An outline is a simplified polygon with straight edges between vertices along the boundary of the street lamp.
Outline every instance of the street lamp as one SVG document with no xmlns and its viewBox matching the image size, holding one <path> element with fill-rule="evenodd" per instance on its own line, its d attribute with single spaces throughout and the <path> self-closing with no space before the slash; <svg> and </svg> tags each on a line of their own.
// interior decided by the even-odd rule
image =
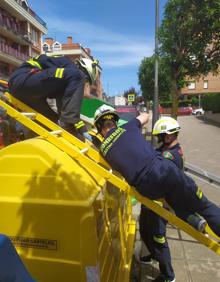
<svg viewBox="0 0 220 282">
<path fill-rule="evenodd" d="M 158 109 L 159 109 L 158 92 L 158 74 L 159 64 L 158 60 L 159 54 L 158 50 L 159 42 L 158 38 L 159 24 L 159 0 L 154 0 L 156 1 L 155 16 L 155 56 L 154 75 L 154 88 L 153 107 L 153 112 L 152 123 L 152 127 L 153 129 L 154 125 L 158 119 L 159 118 L 159 114 Z M 152 135 L 152 144 L 155 144 L 155 139 Z"/>
</svg>

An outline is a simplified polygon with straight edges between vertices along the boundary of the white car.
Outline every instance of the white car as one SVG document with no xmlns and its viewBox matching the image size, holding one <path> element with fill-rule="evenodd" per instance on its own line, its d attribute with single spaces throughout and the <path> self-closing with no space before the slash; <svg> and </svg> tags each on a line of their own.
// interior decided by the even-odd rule
<svg viewBox="0 0 220 282">
<path fill-rule="evenodd" d="M 201 108 L 197 108 L 199 109 L 194 109 L 192 112 L 193 115 L 204 115 L 205 111 Z"/>
</svg>

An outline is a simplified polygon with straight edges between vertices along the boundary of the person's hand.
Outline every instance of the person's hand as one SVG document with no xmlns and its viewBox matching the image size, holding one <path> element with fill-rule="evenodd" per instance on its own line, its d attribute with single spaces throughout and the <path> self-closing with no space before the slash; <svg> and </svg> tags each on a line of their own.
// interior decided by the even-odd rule
<svg viewBox="0 0 220 282">
<path fill-rule="evenodd" d="M 141 123 L 141 125 L 147 124 L 149 120 L 149 114 L 145 113 L 144 113 L 140 114 L 140 115 L 136 117 Z"/>
</svg>

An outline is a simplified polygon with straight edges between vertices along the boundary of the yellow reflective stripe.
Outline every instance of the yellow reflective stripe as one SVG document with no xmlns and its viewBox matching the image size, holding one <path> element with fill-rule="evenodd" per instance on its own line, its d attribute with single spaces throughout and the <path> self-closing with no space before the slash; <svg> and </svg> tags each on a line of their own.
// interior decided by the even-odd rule
<svg viewBox="0 0 220 282">
<path fill-rule="evenodd" d="M 57 68 L 55 73 L 55 77 L 58 78 L 62 78 L 63 76 L 64 68 Z"/>
<path fill-rule="evenodd" d="M 163 244 L 166 242 L 165 237 L 164 236 L 156 237 L 158 236 L 153 236 L 153 240 L 158 243 Z"/>
<path fill-rule="evenodd" d="M 64 68 L 61 68 L 60 75 L 61 77 L 59 78 L 63 78 L 63 76 Z"/>
<path fill-rule="evenodd" d="M 200 189 L 199 187 L 196 193 L 197 196 L 200 200 L 202 198 L 203 194 L 201 190 Z"/>
<path fill-rule="evenodd" d="M 27 60 L 26 62 L 33 66 L 38 68 L 41 69 L 43 68 L 41 66 L 38 62 L 34 61 L 33 57 L 32 59 Z"/>
<path fill-rule="evenodd" d="M 75 124 L 75 128 L 78 129 L 86 125 L 85 124 L 83 121 L 79 121 L 79 122 Z"/>
<path fill-rule="evenodd" d="M 154 200 L 155 203 L 162 207 L 163 207 L 163 203 L 160 201 L 158 201 Z"/>
</svg>

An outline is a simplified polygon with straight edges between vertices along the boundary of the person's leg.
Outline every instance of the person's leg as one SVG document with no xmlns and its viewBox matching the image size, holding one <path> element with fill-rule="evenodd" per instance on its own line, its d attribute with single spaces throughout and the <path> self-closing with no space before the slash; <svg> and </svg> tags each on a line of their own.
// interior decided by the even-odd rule
<svg viewBox="0 0 220 282">
<path fill-rule="evenodd" d="M 54 98 L 58 95 L 64 91 L 65 84 L 63 80 L 57 78 L 56 79 L 54 75 L 57 68 L 52 68 L 40 71 L 34 74 L 30 74 L 22 85 L 20 85 L 16 88 L 13 88 L 13 92 L 12 95 L 19 99 L 26 104 L 55 122 L 58 120 L 58 115 L 50 107 L 47 102 L 46 98 Z"/>
<path fill-rule="evenodd" d="M 64 78 L 66 82 L 66 86 L 63 94 L 62 97 L 58 97 L 58 101 L 60 116 L 60 121 L 69 124 L 75 124 L 79 122 L 80 120 L 80 110 L 81 104 L 83 97 L 84 92 L 85 78 L 80 76 L 76 77 L 76 73 L 74 68 L 69 67 L 65 69 L 64 74 Z"/>
<path fill-rule="evenodd" d="M 150 172 L 143 177 L 141 183 L 136 187 L 139 193 L 153 200 L 161 198 L 165 198 L 167 202 L 174 210 L 177 216 L 186 221 L 187 221 L 186 215 L 191 213 L 192 214 L 197 213 L 204 217 L 207 222 L 212 230 L 220 237 L 220 208 L 216 205 L 208 200 L 202 193 L 198 188 L 194 180 L 185 174 L 182 170 L 178 169 L 174 163 L 165 159 L 159 158 L 155 160 L 155 161 Z"/>
<path fill-rule="evenodd" d="M 199 214 L 204 217 L 204 218 L 207 222 L 212 230 L 219 236 L 220 236 L 220 208 L 215 204 L 211 202 L 205 197 L 199 189 L 200 192 L 196 194 L 192 194 L 191 201 L 191 203 L 194 207 L 195 211 Z M 198 196 L 200 193 L 200 197 Z"/>
<path fill-rule="evenodd" d="M 154 257 L 159 263 L 159 267 L 161 274 L 160 276 L 164 277 L 165 281 L 173 281 L 175 277 L 174 271 L 171 262 L 171 256 L 169 247 L 166 236 L 166 227 L 167 221 L 162 218 L 154 213 L 154 220 L 153 231 L 154 251 Z"/>
<path fill-rule="evenodd" d="M 142 205 L 139 220 L 139 230 L 141 238 L 145 245 L 149 251 L 150 252 L 150 256 L 153 256 L 154 250 L 153 244 L 152 227 L 153 222 L 152 221 L 151 212 L 149 209 Z M 149 258 L 150 260 L 150 257 Z"/>
<path fill-rule="evenodd" d="M 159 266 L 162 276 L 166 279 L 172 281 L 175 277 L 171 262 L 171 258 L 170 251 L 166 237 L 166 221 L 160 217 L 152 211 L 142 206 L 140 215 L 139 224 L 139 229 L 142 241 L 144 242 L 150 253 L 152 258 L 159 262 Z M 150 258 L 148 257 L 149 262 Z"/>
<path fill-rule="evenodd" d="M 165 198 L 170 206 L 173 208 L 177 216 L 186 221 L 188 220 L 184 217 L 189 213 L 197 213 L 203 217 L 207 222 L 212 230 L 220 237 L 220 208 L 216 205 L 208 200 L 203 194 L 196 184 L 194 180 L 185 174 L 180 170 L 177 169 L 175 165 L 168 161 L 166 160 L 165 167 L 166 165 L 167 176 L 172 175 L 172 177 L 167 177 L 167 179 L 164 178 L 163 182 L 163 186 L 166 191 L 166 187 L 170 186 L 171 188 L 166 195 Z"/>
</svg>

